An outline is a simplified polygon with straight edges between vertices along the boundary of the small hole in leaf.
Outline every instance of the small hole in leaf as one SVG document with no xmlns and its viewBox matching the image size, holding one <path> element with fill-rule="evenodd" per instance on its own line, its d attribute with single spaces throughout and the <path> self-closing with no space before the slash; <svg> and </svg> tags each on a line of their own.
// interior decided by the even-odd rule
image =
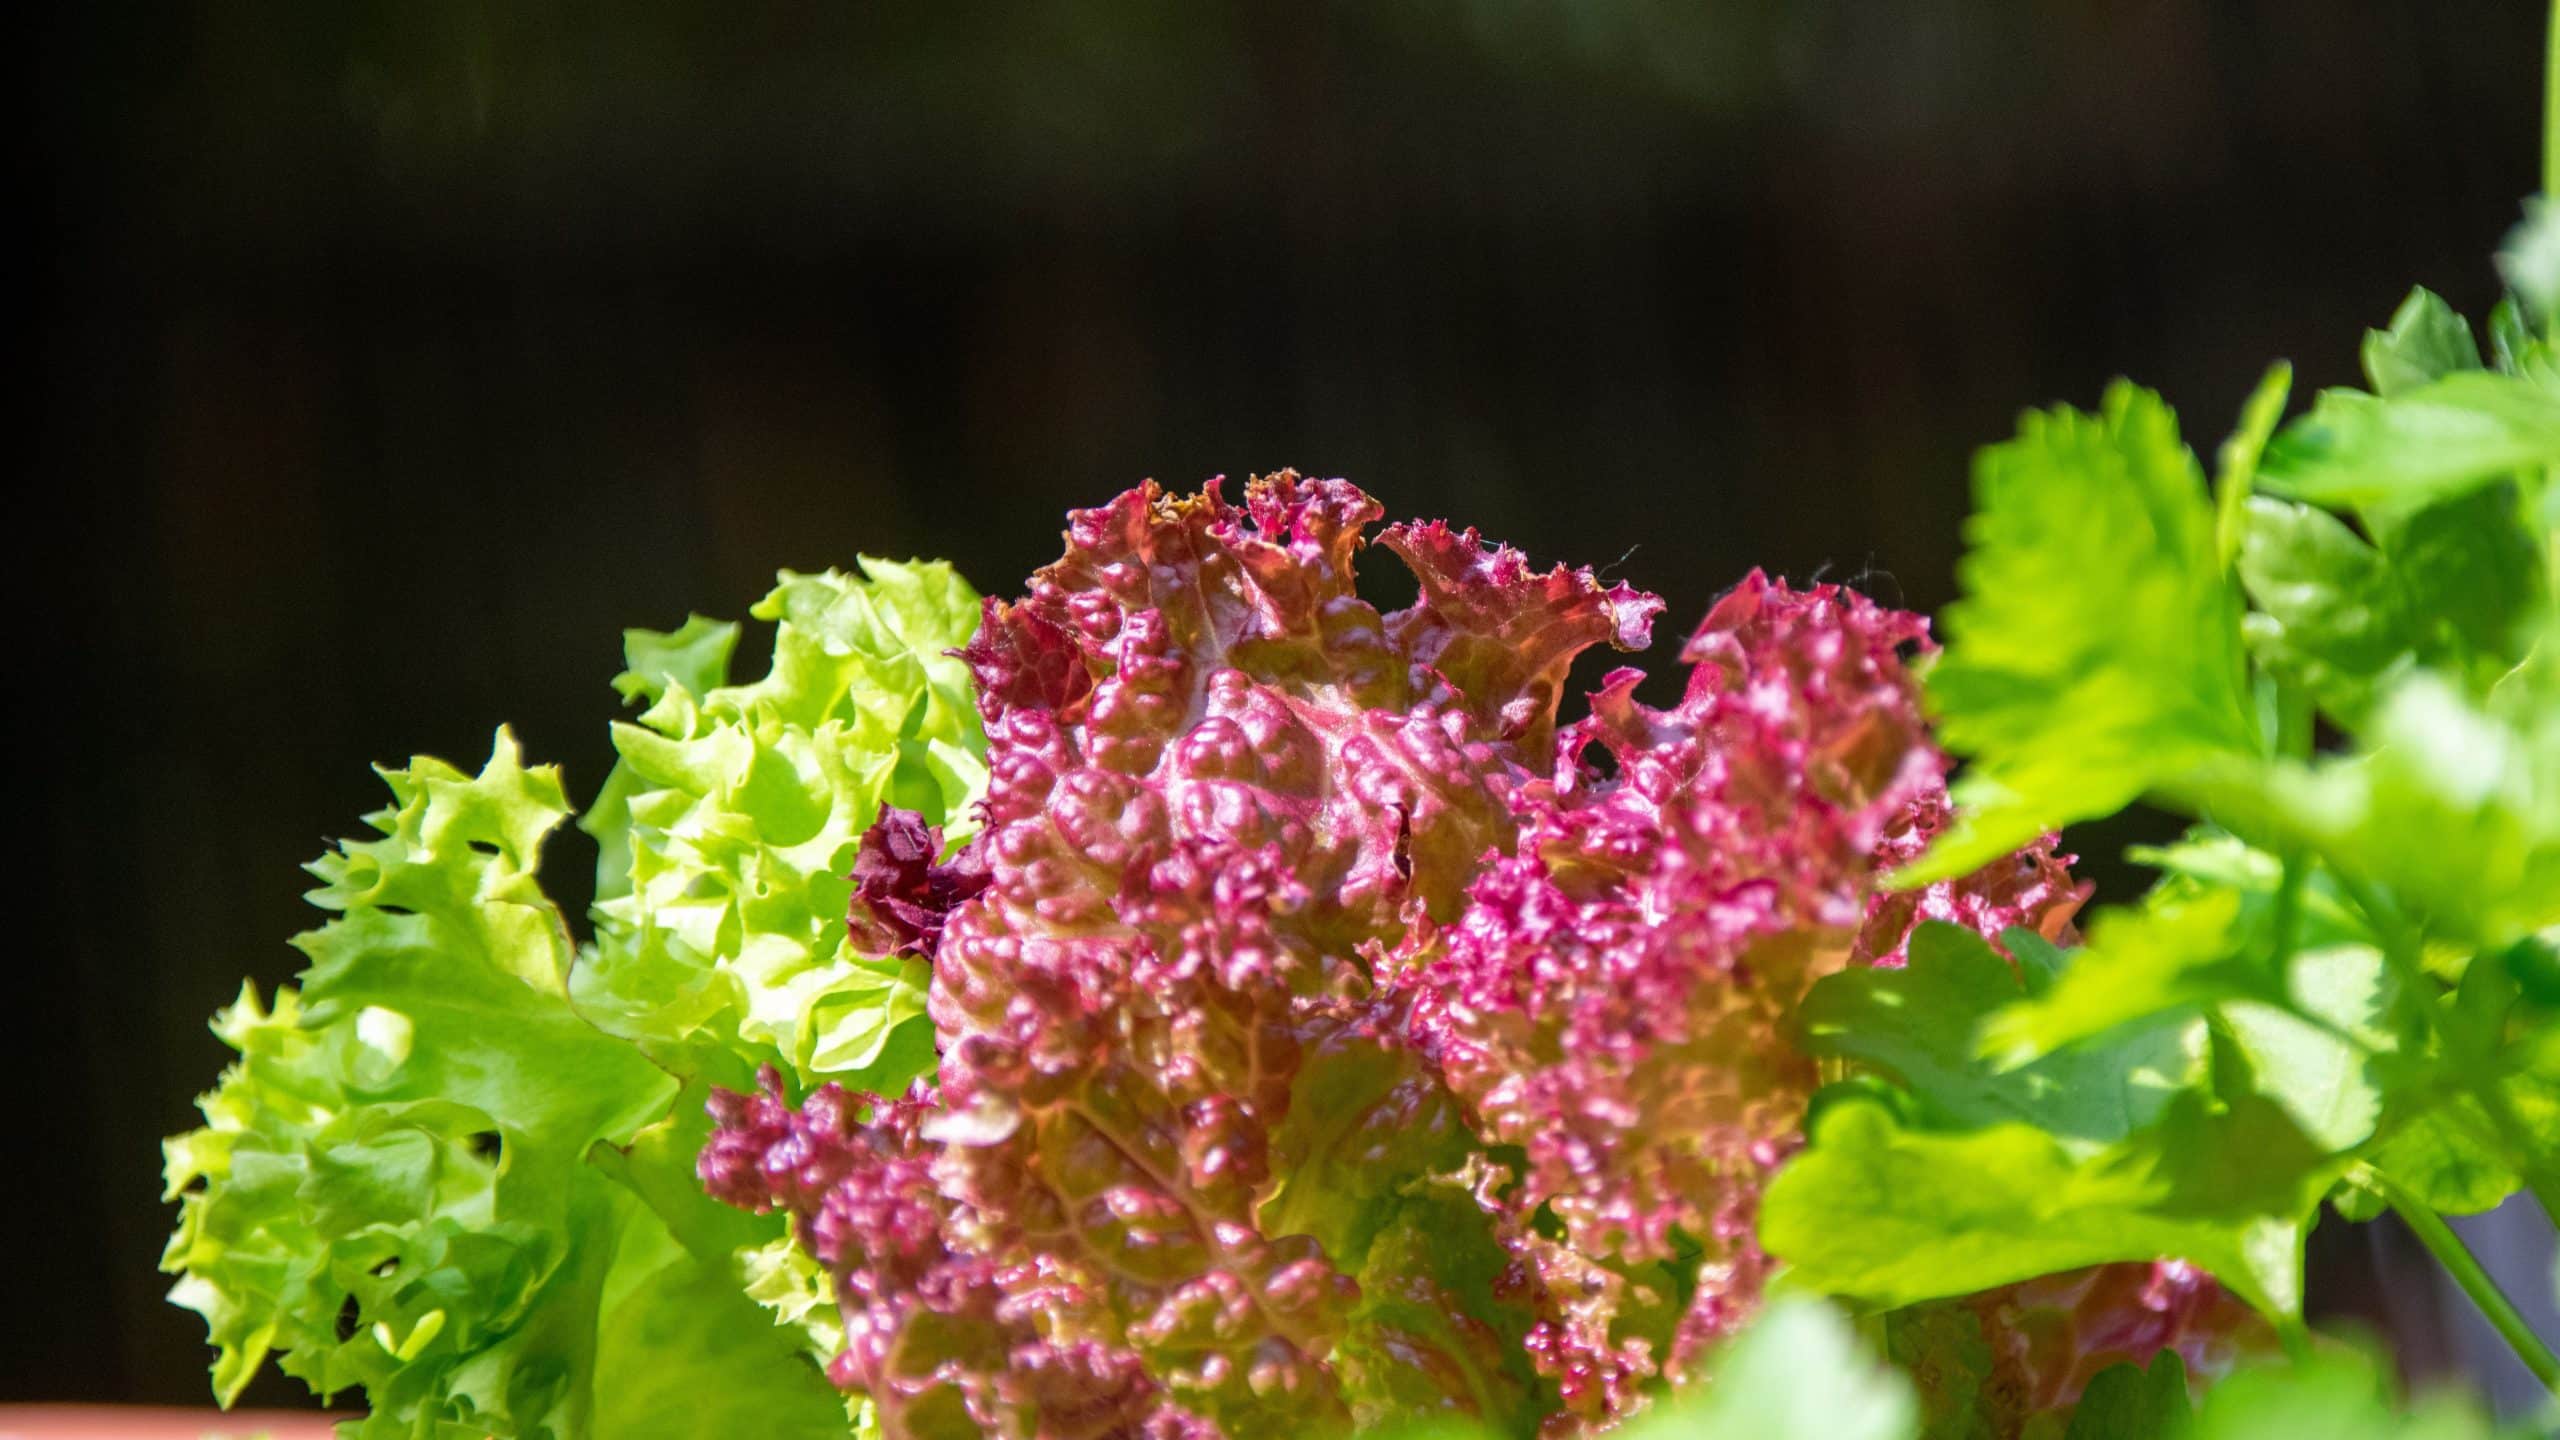
<svg viewBox="0 0 2560 1440">
<path fill-rule="evenodd" d="M 189 1177 L 180 1187 L 180 1192 L 184 1194 L 201 1194 L 209 1187 L 208 1177 L 200 1172 Z"/>
<path fill-rule="evenodd" d="M 372 907 L 382 913 L 400 917 L 408 917 L 416 913 L 408 907 L 395 904 L 380 903 Z"/>
<path fill-rule="evenodd" d="M 494 1164 L 500 1158 L 502 1151 L 502 1136 L 496 1131 L 480 1131 L 467 1136 L 467 1143 L 475 1157 Z"/>
<path fill-rule="evenodd" d="M 1606 745 L 1594 742 L 1580 751 L 1579 760 L 1582 766 L 1603 782 L 1615 779 L 1621 773 L 1616 752 Z"/>
<path fill-rule="evenodd" d="M 1550 1240 L 1561 1240 L 1566 1233 L 1561 1219 L 1557 1217 L 1549 1205 L 1542 1202 L 1531 1215 L 1530 1226 L 1535 1233 Z"/>
<path fill-rule="evenodd" d="M 389 1278 L 398 1272 L 400 1266 L 399 1257 L 393 1256 L 385 1259 L 373 1267 L 370 1272 L 376 1278 Z"/>
<path fill-rule="evenodd" d="M 351 1342 L 357 1332 L 362 1318 L 359 1303 L 354 1294 L 349 1294 L 344 1300 L 336 1319 L 335 1333 L 339 1343 Z"/>
<path fill-rule="evenodd" d="M 473 840 L 468 843 L 469 848 L 475 853 L 486 856 L 496 857 L 502 854 L 501 848 L 496 844 L 482 840 Z"/>
</svg>

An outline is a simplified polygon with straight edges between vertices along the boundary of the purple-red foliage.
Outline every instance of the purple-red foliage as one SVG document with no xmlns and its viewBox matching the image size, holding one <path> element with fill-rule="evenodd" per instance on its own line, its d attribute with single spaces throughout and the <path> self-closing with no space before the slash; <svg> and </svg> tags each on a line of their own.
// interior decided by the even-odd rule
<svg viewBox="0 0 2560 1440">
<path fill-rule="evenodd" d="M 1352 562 L 1380 508 L 1350 484 L 1282 474 L 1174 500 L 1150 484 L 1070 519 L 1066 552 L 1014 603 L 991 601 L 971 647 L 991 767 L 982 837 L 948 865 L 917 816 L 887 811 L 857 859 L 851 934 L 866 949 L 931 956 L 941 1091 L 889 1103 L 823 1088 L 794 1113 L 777 1087 L 718 1098 L 703 1179 L 725 1201 L 793 1212 L 802 1241 L 835 1275 L 851 1338 L 837 1378 L 875 1398 L 888 1435 L 937 1435 L 1001 1412 L 1018 1435 L 1296 1435 L 1434 1409 L 1472 1412 L 1516 1433 L 1563 1433 L 1625 1415 L 1755 1311 L 1770 1264 L 1752 1239 L 1761 1184 L 1795 1146 L 1816 1072 L 1792 1040 L 1791 1013 L 1813 980 L 1850 964 L 1895 964 L 1917 918 L 2062 934 L 2085 893 L 2046 844 L 1962 880 L 1890 895 L 1877 882 L 1949 821 L 1942 756 L 1929 742 L 1904 655 L 1927 644 L 1926 622 L 1833 585 L 1798 591 L 1755 573 L 1717 605 L 1686 646 L 1687 692 L 1667 711 L 1636 702 L 1637 671 L 1614 671 L 1561 734 L 1554 722 L 1568 666 L 1590 645 L 1643 646 L 1658 600 L 1428 522 L 1378 535 L 1420 583 L 1414 606 L 1384 615 L 1354 592 Z"/>
<path fill-rule="evenodd" d="M 849 938 L 857 950 L 879 956 L 920 955 L 929 960 L 939 953 L 943 930 L 952 911 L 984 890 L 991 881 L 982 843 L 962 848 L 947 864 L 941 861 L 942 836 L 917 812 L 886 805 L 860 843 L 850 879 L 853 886 L 848 922 Z"/>
<path fill-rule="evenodd" d="M 1132 1350 L 1084 1332 L 1082 1297 L 1037 1266 L 1008 1266 L 975 1247 L 934 1175 L 935 1146 L 922 1132 L 939 1107 L 926 1086 L 895 1102 L 825 1084 L 794 1111 L 769 1065 L 754 1095 L 716 1091 L 709 1104 L 717 1128 L 699 1160 L 701 1178 L 714 1197 L 750 1210 L 786 1209 L 798 1217 L 800 1241 L 830 1271 L 845 1323 L 846 1345 L 829 1372 L 839 1385 L 866 1393 L 889 1435 L 1042 1437 L 1046 1440 L 1206 1440 L 1217 1431 L 1171 1403 Z"/>
</svg>

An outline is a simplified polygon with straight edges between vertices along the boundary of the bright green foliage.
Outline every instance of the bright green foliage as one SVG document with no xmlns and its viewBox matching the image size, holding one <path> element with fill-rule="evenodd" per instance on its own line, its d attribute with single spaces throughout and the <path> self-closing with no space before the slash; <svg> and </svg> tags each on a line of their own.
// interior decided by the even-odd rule
<svg viewBox="0 0 2560 1440">
<path fill-rule="evenodd" d="M 1717 1356 L 1711 1382 L 1651 1408 L 1612 1433 L 1630 1440 L 1765 1440 L 1769 1437 L 1820 1436 L 1828 1440 L 1922 1440 L 1922 1413 L 1908 1377 L 1876 1360 L 1839 1310 L 1810 1296 L 1780 1296 Z M 1409 1424 L 1363 1432 L 1374 1440 L 1485 1440 L 1497 1432 L 1469 1422 L 1455 1420 Z"/>
<path fill-rule="evenodd" d="M 2379 686 L 2414 659 L 2419 643 L 2403 587 L 2391 573 L 2383 556 L 2341 519 L 2319 508 L 2258 497 L 2248 503 L 2239 558 L 2240 574 L 2257 606 L 2243 623 L 2252 654 L 2276 677 L 2307 692 L 2321 710 L 2350 725 L 2360 725 Z"/>
<path fill-rule="evenodd" d="M 1855 1060 L 1894 1077 L 1906 1087 L 1916 1114 L 1940 1125 L 1967 1128 L 2019 1121 L 2084 1150 L 2112 1143 L 2158 1118 L 2170 1098 L 2201 1074 L 2205 1046 L 2202 1023 L 2177 1016 L 2129 1029 L 2108 1045 L 2068 1051 L 2020 1068 L 2001 1070 L 1979 1057 L 1974 1037 L 1986 1018 L 2022 1001 L 2021 981 L 2012 966 L 1969 929 L 1928 921 L 1913 935 L 1906 968 L 1851 971 L 1818 983 L 1800 1010 L 1811 1052 Z"/>
<path fill-rule="evenodd" d="M 863 561 L 867 581 L 836 573 L 792 575 L 752 613 L 778 623 L 771 673 L 752 684 L 724 684 L 736 628 L 695 618 L 673 634 L 633 630 L 625 640 L 629 670 L 616 684 L 627 697 L 651 702 L 638 721 L 612 727 L 621 761 L 584 824 L 602 843 L 595 957 L 578 974 L 578 999 L 596 1020 L 657 1050 L 699 1041 L 800 1074 L 894 1092 L 932 1065 L 931 1032 L 921 1013 L 926 976 L 921 961 L 853 956 L 842 946 L 852 854 L 884 801 L 915 809 L 963 839 L 975 821 L 969 803 L 984 785 L 983 746 L 965 664 L 945 654 L 975 632 L 979 599 L 947 566 Z"/>
<path fill-rule="evenodd" d="M 2462 1399 L 2447 1394 L 2422 1400 L 2411 1410 L 2396 1404 L 2393 1384 L 2384 1367 L 2355 1351 L 2331 1350 L 2300 1363 L 2238 1373 L 2212 1390 L 2185 1426 L 2155 1433 L 2181 1440 L 2489 1440 L 2501 1434 L 2523 1440 L 2522 1430 L 2501 1432 Z M 2145 1432 L 2126 1431 L 2129 1440 Z"/>
<path fill-rule="evenodd" d="M 2309 416 L 2284 432 L 2270 449 L 2262 478 L 2294 497 L 2318 503 L 2364 506 L 2382 502 L 2406 502 L 2453 493 L 2529 466 L 2547 465 L 2560 455 L 2560 399 L 2545 378 L 2462 370 L 2387 398 L 2349 390 L 2323 392 Z"/>
<path fill-rule="evenodd" d="M 2224 578 L 2201 469 L 2180 438 L 2174 416 L 2153 393 L 2118 383 L 2095 416 L 2063 408 L 2026 415 L 2016 440 L 1983 451 L 1974 471 L 1977 507 L 1961 572 L 1965 595 L 1944 617 L 1950 643 L 1929 677 L 1929 695 L 1945 742 L 1978 760 L 1958 790 L 1969 811 L 1960 826 L 1902 877 L 1909 883 L 1967 873 L 2064 822 L 2112 812 L 2159 784 L 2219 755 L 2252 753 L 2258 743 L 2245 688 L 2238 598 Z"/>
<path fill-rule="evenodd" d="M 705 1197 L 695 1176 L 708 1085 L 746 1086 L 764 1060 L 898 1088 L 932 1062 L 915 966 L 842 953 L 852 846 L 887 798 L 962 825 L 985 772 L 964 670 L 942 653 L 974 630 L 977 597 L 945 567 L 872 562 L 867 577 L 789 575 L 755 613 L 779 622 L 772 674 L 751 685 L 722 685 L 738 629 L 696 618 L 674 633 L 631 632 L 623 693 L 652 702 L 638 724 L 615 727 L 623 763 L 584 822 L 603 852 L 596 942 L 581 951 L 535 875 L 543 837 L 571 813 L 556 770 L 525 767 L 506 732 L 477 777 L 430 758 L 384 773 L 395 803 L 369 820 L 375 832 L 314 862 L 313 903 L 338 917 L 297 940 L 311 967 L 268 1008 L 247 988 L 214 1028 L 241 1056 L 202 1103 L 206 1127 L 167 1141 L 168 1193 L 184 1207 L 164 1259 L 176 1302 L 205 1314 L 216 1348 L 215 1391 L 227 1403 L 268 1357 L 325 1395 L 360 1387 L 372 1413 L 352 1433 L 424 1437 L 845 1436 L 849 1414 L 819 1365 L 840 1341 L 819 1272 L 788 1250 L 780 1216 L 753 1217 Z"/>
<path fill-rule="evenodd" d="M 2200 1000 L 2265 991 L 2275 982 L 2234 959 L 2233 935 L 2242 925 L 2241 895 L 2231 890 L 2207 890 L 2190 898 L 2173 896 L 2143 907 L 2106 910 L 2097 917 L 2087 945 L 2044 994 L 2012 1006 L 1985 1024 L 1978 1043 L 1984 1051 L 2014 1064 L 2039 1059 L 2072 1042 L 2106 1034 L 2120 1027 L 2175 1012 Z"/>
<path fill-rule="evenodd" d="M 1853 1089 L 1817 1110 L 1809 1151 L 1781 1174 L 1765 1200 L 1762 1240 L 1810 1286 L 1891 1306 L 1948 1296 L 2084 1265 L 2173 1254 L 2197 1261 L 2273 1313 L 2298 1309 L 2300 1235 L 2330 1180 L 2316 1148 L 2278 1104 L 2250 1094 L 2224 1105 L 2203 1094 L 2205 1026 L 2192 1016 L 2167 1015 L 2022 1068 L 2000 1072 L 1973 1052 L 1983 1022 L 2023 994 L 2007 963 L 1969 931 L 1932 923 L 1915 939 L 1907 969 L 1852 971 L 1822 981 L 1805 1005 L 1809 1045 L 1818 1052 L 1861 1061 L 1902 1083 L 1885 1101 Z"/>
<path fill-rule="evenodd" d="M 1863 1351 L 1844 1316 L 1825 1304 L 1801 1297 L 1780 1299 L 1718 1359 L 1710 1385 L 1695 1400 L 1658 1407 L 1619 1431 L 1629 1440 L 1744 1440 L 1748 1437 L 1820 1435 L 1835 1440 L 1904 1440 L 1917 1434 L 1918 1406 L 1908 1380 Z"/>
<path fill-rule="evenodd" d="M 2361 349 L 2362 365 L 2375 394 L 2386 398 L 2412 391 L 2450 373 L 2482 369 L 2481 355 L 2468 323 L 2436 294 L 2418 286 L 2405 298 L 2386 330 L 2368 330 Z"/>
<path fill-rule="evenodd" d="M 2331 391 L 2263 446 L 2272 376 L 2224 452 L 2219 547 L 2205 542 L 2205 483 L 2155 398 L 2120 384 L 2097 415 L 2041 413 L 1979 463 L 1980 505 L 1946 652 L 1927 681 L 1945 740 L 1971 763 L 1958 794 L 1976 808 L 1904 877 L 1955 875 L 2019 839 L 2146 798 L 2200 822 L 2185 842 L 2142 856 L 2166 872 L 2149 897 L 2084 916 L 2086 944 L 2067 952 L 2012 931 L 2008 959 L 1947 926 L 1921 933 L 1906 972 L 1850 972 L 1822 982 L 1803 1010 L 1807 1044 L 1856 1068 L 1817 1110 L 1809 1144 L 1766 1194 L 1761 1236 L 1804 1283 L 1896 1305 L 2098 1260 L 2171 1254 L 2206 1266 L 2281 1322 L 2299 1323 L 2301 1236 L 2325 1193 L 2356 1217 L 2390 1202 L 2457 1214 L 2490 1208 L 2521 1187 L 2560 1203 L 2560 797 L 2560 484 L 2560 370 L 2520 317 L 2548 317 L 2553 300 L 2524 282 L 2553 250 L 2537 230 L 2511 246 L 2508 269 L 2526 300 L 2491 317 L 2489 369 L 2461 317 L 2421 290 L 2363 348 L 2373 392 Z M 2262 1431 L 2249 1386 L 2200 1414 L 2192 1434 L 2378 1434 L 2388 1412 L 2317 1366 L 2281 1383 L 2330 1427 Z M 2135 1417 L 2151 1392 L 2129 1375 L 2104 1391 L 2105 1409 Z M 2316 717 L 2342 742 L 2315 754 Z M 2089 1434 L 2151 1433 L 2131 1418 Z"/>
<path fill-rule="evenodd" d="M 2385 1368 L 2360 1351 L 2337 1345 L 2301 1361 L 2241 1371 L 2214 1387 L 2199 1406 L 2190 1401 L 2188 1381 L 2176 1352 L 2165 1352 L 2146 1369 L 2119 1364 L 2092 1380 L 2060 1440 L 2388 1440 L 2491 1440 L 2502 1433 L 2521 1440 L 2523 1431 L 2501 1431 L 2460 1398 L 2441 1394 L 2404 1409 Z"/>
<path fill-rule="evenodd" d="M 556 771 L 524 768 L 505 732 L 476 778 L 428 758 L 384 774 L 397 803 L 372 819 L 379 838 L 349 841 L 311 867 L 324 883 L 311 899 L 340 918 L 298 940 L 312 967 L 266 1011 L 248 989 L 215 1028 L 242 1056 L 203 1105 L 208 1127 L 169 1142 L 169 1192 L 186 1198 L 163 1266 L 185 1273 L 173 1296 L 206 1316 L 220 1350 L 215 1389 L 228 1401 L 268 1355 L 325 1394 L 360 1385 L 373 1407 L 361 1435 L 683 1435 L 711 1416 L 765 1433 L 821 1435 L 841 1428 L 841 1405 L 730 1280 L 727 1249 L 687 1250 L 677 1225 L 765 1229 L 691 1189 L 691 1152 L 647 1143 L 677 1096 L 677 1081 L 576 1015 L 563 988 L 572 952 L 562 919 L 537 888 L 532 871 L 543 834 L 568 814 Z M 661 1183 L 634 1184 L 644 1166 Z"/>
</svg>

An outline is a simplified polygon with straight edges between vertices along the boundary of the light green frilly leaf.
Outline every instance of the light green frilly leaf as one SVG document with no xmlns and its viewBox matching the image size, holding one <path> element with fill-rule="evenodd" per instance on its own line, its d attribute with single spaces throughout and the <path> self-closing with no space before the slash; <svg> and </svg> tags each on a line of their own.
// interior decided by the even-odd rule
<svg viewBox="0 0 2560 1440">
<path fill-rule="evenodd" d="M 374 837 L 349 841 L 310 867 L 323 883 L 310 899 L 339 918 L 296 941 L 313 963 L 268 1009 L 249 988 L 213 1027 L 241 1056 L 201 1105 L 207 1125 L 166 1144 L 168 1191 L 183 1207 L 162 1266 L 181 1275 L 171 1298 L 205 1316 L 217 1349 L 216 1394 L 228 1403 L 269 1356 L 324 1395 L 361 1386 L 372 1413 L 347 1428 L 360 1436 L 507 1437 L 686 1434 L 703 1418 L 728 1431 L 815 1437 L 843 1433 L 843 1409 L 817 1369 L 759 1319 L 726 1265 L 688 1252 L 628 1178 L 589 1162 L 590 1153 L 640 1145 L 678 1099 L 677 1081 L 631 1046 L 587 1024 L 567 998 L 570 935 L 534 877 L 542 837 L 568 813 L 556 771 L 525 768 L 505 732 L 476 777 L 429 758 L 383 774 L 396 803 L 371 819 Z M 673 1390 L 689 1396 L 682 1412 L 652 1402 Z M 772 1222 L 734 1217 L 762 1235 Z"/>
<path fill-rule="evenodd" d="M 584 824 L 601 845 L 595 946 L 578 969 L 576 996 L 593 1019 L 653 1049 L 708 1042 L 797 1075 L 895 1092 L 933 1063 L 922 962 L 855 955 L 844 944 L 849 871 L 861 837 L 886 803 L 920 811 L 957 841 L 968 834 L 985 777 L 984 746 L 965 664 L 947 654 L 975 633 L 980 600 L 946 565 L 864 559 L 861 574 L 789 574 L 752 613 L 777 623 L 771 669 L 753 683 L 724 684 L 735 631 L 697 618 L 672 634 L 630 631 L 622 692 L 651 702 L 636 722 L 612 727 L 621 761 Z"/>
</svg>

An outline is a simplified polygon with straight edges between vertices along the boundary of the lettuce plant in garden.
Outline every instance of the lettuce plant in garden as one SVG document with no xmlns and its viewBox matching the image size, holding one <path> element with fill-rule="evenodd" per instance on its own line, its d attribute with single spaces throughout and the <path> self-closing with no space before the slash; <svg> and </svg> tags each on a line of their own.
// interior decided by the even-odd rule
<svg viewBox="0 0 2560 1440">
<path fill-rule="evenodd" d="M 1980 457 L 1962 596 L 1939 627 L 1843 588 L 1744 576 L 1677 649 L 1678 700 L 1649 706 L 1630 667 L 1572 694 L 1579 654 L 1645 648 L 1661 602 L 1434 521 L 1393 524 L 1352 484 L 1281 474 L 1177 496 L 1147 485 L 1070 516 L 1062 557 L 984 606 L 946 567 L 864 561 L 862 575 L 789 576 L 756 613 L 779 622 L 768 676 L 727 683 L 733 626 L 630 633 L 617 767 L 581 821 L 603 854 L 585 942 L 539 888 L 541 841 L 571 807 L 505 734 L 477 776 L 429 759 L 384 774 L 395 803 L 324 859 L 301 984 L 217 1017 L 239 1059 L 168 1152 L 177 1301 L 207 1316 L 226 1401 L 269 1356 L 320 1392 L 363 1391 L 357 1435 L 556 1437 L 734 1433 L 1102 1440 L 1350 1434 L 1959 1437 L 2491 1435 L 2458 1400 L 2399 1410 L 2375 1360 L 2304 1325 L 2303 1238 L 2319 1219 L 2398 1212 L 2546 1385 L 2560 1366 L 2441 1218 L 2560 1194 L 2560 239 L 2537 209 L 2500 259 L 2513 292 L 2478 334 L 2424 290 L 2364 345 L 2369 389 L 2326 392 L 2289 423 L 2282 366 L 2251 397 L 2209 472 L 2159 396 L 2120 383 L 2094 412 L 2040 411 Z M 2190 818 L 2148 895 L 2094 902 L 2057 833 L 2140 801 Z M 1382 614 L 1353 583 L 1372 545 L 1412 575 L 1414 604 Z"/>
</svg>

